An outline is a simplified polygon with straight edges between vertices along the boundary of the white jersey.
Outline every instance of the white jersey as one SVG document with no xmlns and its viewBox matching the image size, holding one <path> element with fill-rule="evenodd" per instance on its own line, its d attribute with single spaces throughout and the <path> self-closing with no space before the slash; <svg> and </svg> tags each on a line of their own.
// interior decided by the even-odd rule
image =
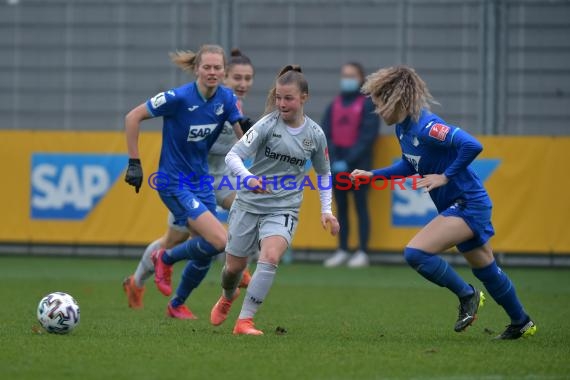
<svg viewBox="0 0 570 380">
<path fill-rule="evenodd" d="M 235 134 L 233 127 L 230 123 L 226 122 L 216 141 L 212 146 L 209 152 L 208 158 L 209 174 L 215 177 L 219 176 L 228 175 L 229 171 L 225 163 L 225 157 L 227 154 L 238 140 Z"/>
<path fill-rule="evenodd" d="M 259 121 L 234 145 L 231 151 L 241 158 L 253 157 L 253 164 L 249 170 L 253 174 L 264 179 L 265 187 L 270 190 L 270 194 L 258 194 L 242 187 L 238 192 L 236 202 L 244 210 L 252 213 L 263 214 L 284 211 L 298 212 L 303 198 L 303 188 L 301 184 L 309 178 L 307 174 L 311 163 L 318 175 L 330 175 L 330 166 L 326 138 L 320 126 L 309 118 L 305 116 L 305 122 L 299 134 L 291 134 L 277 111 L 266 116 Z M 317 190 L 318 183 L 311 183 Z"/>
</svg>

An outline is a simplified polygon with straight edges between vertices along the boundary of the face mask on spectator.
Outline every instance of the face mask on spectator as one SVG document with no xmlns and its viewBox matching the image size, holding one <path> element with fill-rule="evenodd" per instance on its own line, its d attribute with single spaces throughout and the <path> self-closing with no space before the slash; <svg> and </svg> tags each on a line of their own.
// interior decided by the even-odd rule
<svg viewBox="0 0 570 380">
<path fill-rule="evenodd" d="M 340 83 L 340 88 L 342 93 L 347 93 L 356 92 L 358 91 L 360 87 L 360 83 L 357 79 L 353 78 L 341 78 Z"/>
</svg>

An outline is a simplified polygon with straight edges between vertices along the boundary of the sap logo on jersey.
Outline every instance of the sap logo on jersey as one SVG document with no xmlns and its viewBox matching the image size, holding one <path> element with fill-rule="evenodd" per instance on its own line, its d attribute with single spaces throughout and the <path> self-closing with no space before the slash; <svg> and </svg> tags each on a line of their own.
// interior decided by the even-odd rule
<svg viewBox="0 0 570 380">
<path fill-rule="evenodd" d="M 187 141 L 200 141 L 204 139 L 210 135 L 214 130 L 217 126 L 217 124 L 206 124 L 202 125 L 190 125 L 189 130 Z"/>
<path fill-rule="evenodd" d="M 412 180 L 408 179 L 405 183 L 405 190 L 397 186 L 392 193 L 392 225 L 395 227 L 423 227 L 437 215 L 437 210 L 430 197 L 423 189 L 414 190 Z M 483 182 L 487 180 L 498 166 L 501 160 L 495 159 L 480 159 L 472 162 L 471 167 Z M 413 164 L 418 164 L 420 157 L 413 156 L 411 157 L 405 157 Z"/>
<path fill-rule="evenodd" d="M 108 191 L 126 167 L 128 160 L 128 155 L 88 154 L 41 154 L 32 154 L 31 181 L 31 199 L 30 203 L 32 219 L 48 219 L 83 220 Z"/>
</svg>

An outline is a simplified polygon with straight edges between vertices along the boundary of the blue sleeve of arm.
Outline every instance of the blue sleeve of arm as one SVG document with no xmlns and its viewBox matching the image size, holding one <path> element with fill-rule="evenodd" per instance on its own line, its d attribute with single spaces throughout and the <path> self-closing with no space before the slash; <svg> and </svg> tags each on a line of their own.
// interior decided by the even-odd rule
<svg viewBox="0 0 570 380">
<path fill-rule="evenodd" d="M 409 162 L 402 158 L 394 164 L 386 168 L 376 169 L 372 171 L 373 176 L 380 176 L 389 179 L 394 176 L 407 177 L 417 173 Z"/>
<path fill-rule="evenodd" d="M 457 174 L 462 170 L 468 167 L 471 163 L 483 149 L 481 143 L 476 139 L 465 131 L 458 129 L 453 135 L 451 143 L 451 146 L 456 148 L 458 152 L 457 158 L 455 160 L 443 173 L 446 177 L 451 178 Z"/>
<path fill-rule="evenodd" d="M 227 105 L 229 109 L 227 120 L 233 125 L 234 124 L 243 118 L 243 116 L 239 110 L 237 106 L 237 97 L 232 93 L 231 93 L 228 100 Z"/>
<path fill-rule="evenodd" d="M 180 97 L 177 97 L 174 89 L 162 92 L 147 100 L 146 105 L 148 111 L 153 117 L 168 116 L 175 114 L 178 103 Z"/>
</svg>

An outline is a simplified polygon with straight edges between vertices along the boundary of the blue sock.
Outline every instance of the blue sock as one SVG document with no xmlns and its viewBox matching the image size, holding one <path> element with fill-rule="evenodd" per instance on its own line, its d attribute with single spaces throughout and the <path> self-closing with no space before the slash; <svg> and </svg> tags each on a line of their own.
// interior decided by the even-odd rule
<svg viewBox="0 0 570 380">
<path fill-rule="evenodd" d="M 201 260 L 210 258 L 222 252 L 216 248 L 202 237 L 195 237 L 178 245 L 172 249 L 166 251 L 166 254 L 162 255 L 162 261 L 166 264 L 171 265 L 179 261 L 186 260 Z"/>
<path fill-rule="evenodd" d="M 474 291 L 472 286 L 466 283 L 454 270 L 447 262 L 437 255 L 428 253 L 416 248 L 406 247 L 404 251 L 404 256 L 409 265 L 412 267 L 425 278 L 439 286 L 448 288 L 460 298 L 471 295 Z"/>
<path fill-rule="evenodd" d="M 210 268 L 212 262 L 212 258 L 206 258 L 208 259 L 194 260 L 189 261 L 184 269 L 181 277 L 181 281 L 176 291 L 176 296 L 172 299 L 171 304 L 173 307 L 177 307 L 185 303 L 185 302 L 195 288 L 197 288 L 206 276 Z"/>
<path fill-rule="evenodd" d="M 489 293 L 498 304 L 502 306 L 511 319 L 511 323 L 517 325 L 524 323 L 528 317 L 516 294 L 514 286 L 509 278 L 497 265 L 494 260 L 491 264 L 484 268 L 473 268 L 472 271 L 475 276 L 482 282 Z"/>
</svg>

